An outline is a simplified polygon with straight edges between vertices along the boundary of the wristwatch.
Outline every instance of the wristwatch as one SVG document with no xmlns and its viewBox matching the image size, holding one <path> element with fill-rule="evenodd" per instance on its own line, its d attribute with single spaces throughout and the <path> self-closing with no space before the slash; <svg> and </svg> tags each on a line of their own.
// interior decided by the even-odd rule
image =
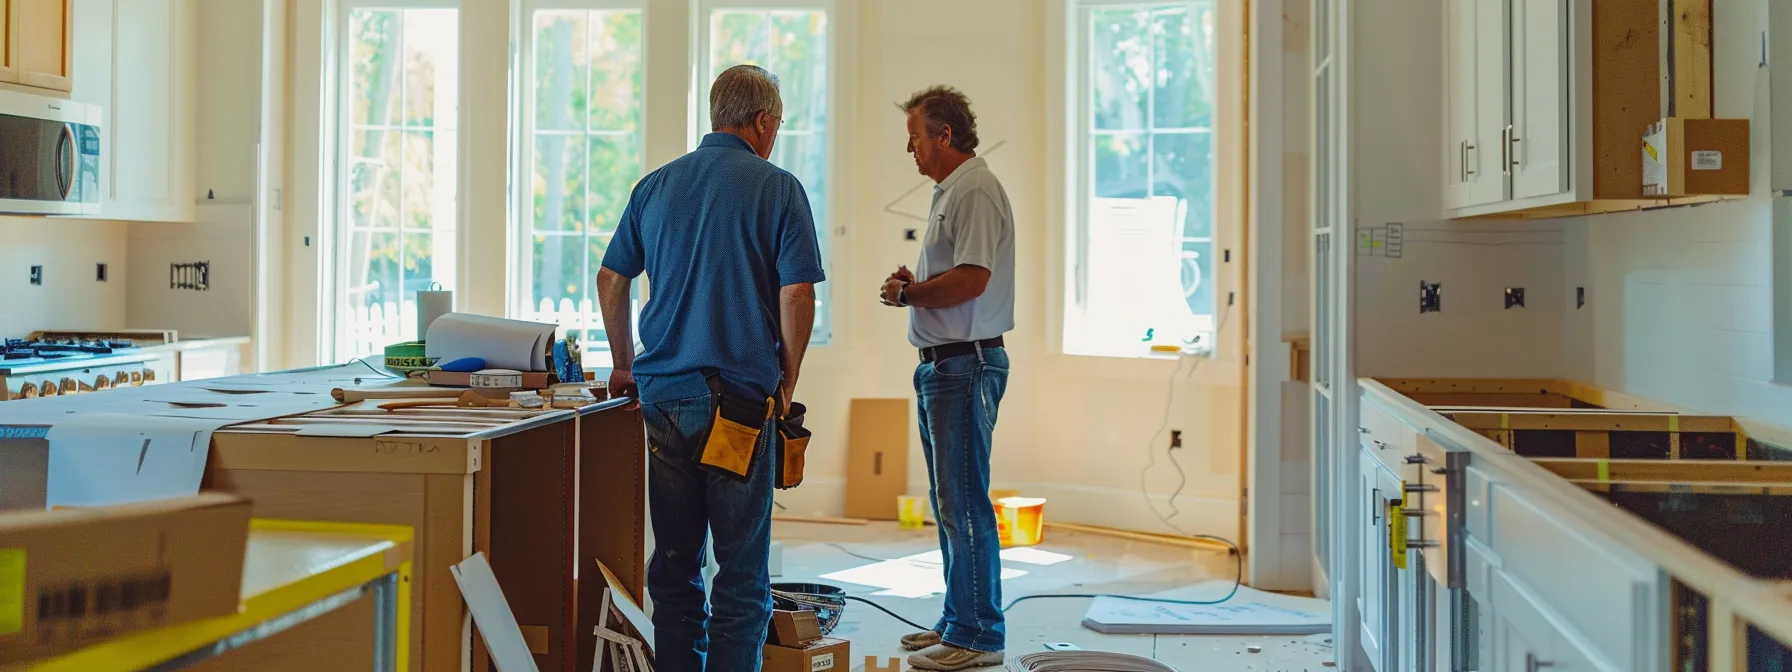
<svg viewBox="0 0 1792 672">
<path fill-rule="evenodd" d="M 896 300 L 898 307 L 908 307 L 908 303 L 906 297 L 906 288 L 907 284 L 905 283 L 899 290 Z"/>
</svg>

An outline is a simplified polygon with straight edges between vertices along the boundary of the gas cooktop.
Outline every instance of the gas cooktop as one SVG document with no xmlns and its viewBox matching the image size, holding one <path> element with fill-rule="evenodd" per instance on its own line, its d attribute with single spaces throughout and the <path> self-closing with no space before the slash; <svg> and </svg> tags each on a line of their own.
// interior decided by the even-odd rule
<svg viewBox="0 0 1792 672">
<path fill-rule="evenodd" d="M 51 339 L 33 341 L 9 338 L 4 340 L 4 347 L 0 351 L 0 358 L 14 364 L 18 360 L 49 360 L 73 358 L 88 358 L 98 355 L 121 354 L 137 351 L 137 346 L 129 341 L 107 340 Z"/>
</svg>

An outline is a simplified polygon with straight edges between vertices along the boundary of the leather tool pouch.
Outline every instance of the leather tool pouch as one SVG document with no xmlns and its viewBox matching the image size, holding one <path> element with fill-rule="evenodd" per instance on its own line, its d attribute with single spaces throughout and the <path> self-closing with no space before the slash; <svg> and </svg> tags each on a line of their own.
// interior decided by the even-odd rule
<svg viewBox="0 0 1792 672">
<path fill-rule="evenodd" d="M 772 398 L 756 399 L 731 393 L 723 389 L 719 376 L 710 375 L 709 385 L 717 401 L 714 421 L 698 459 L 699 463 L 738 480 L 747 480 L 761 435 L 774 415 L 776 403 Z"/>
<path fill-rule="evenodd" d="M 802 426 L 805 408 L 801 403 L 793 402 L 789 414 L 778 421 L 778 461 L 779 469 L 775 485 L 779 489 L 789 489 L 797 487 L 802 483 L 804 475 L 806 449 L 812 433 Z"/>
</svg>

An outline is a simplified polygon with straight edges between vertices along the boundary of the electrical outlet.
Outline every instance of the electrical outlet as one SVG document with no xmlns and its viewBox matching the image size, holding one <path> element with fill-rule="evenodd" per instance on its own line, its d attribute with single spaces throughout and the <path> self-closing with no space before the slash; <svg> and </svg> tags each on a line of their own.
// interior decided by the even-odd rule
<svg viewBox="0 0 1792 672">
<path fill-rule="evenodd" d="M 108 282 L 108 265 L 105 263 L 98 263 L 96 266 L 96 281 L 101 282 Z"/>
<path fill-rule="evenodd" d="M 917 241 L 917 229 L 910 228 L 905 230 L 904 237 L 906 241 Z"/>
<path fill-rule="evenodd" d="M 1170 448 L 1173 450 L 1182 448 L 1182 432 L 1178 429 L 1173 429 L 1171 432 L 1171 441 Z"/>
<path fill-rule="evenodd" d="M 1435 312 L 1441 312 L 1441 283 L 1427 283 L 1421 280 L 1420 287 L 1420 314 Z"/>
<path fill-rule="evenodd" d="M 1576 287 L 1576 306 L 1577 310 L 1583 308 L 1586 302 L 1586 292 L 1584 287 Z"/>
<path fill-rule="evenodd" d="M 31 265 L 30 269 L 29 284 L 35 286 L 39 286 L 43 285 L 43 266 L 39 265 Z"/>
<path fill-rule="evenodd" d="M 1508 310 L 1514 307 L 1525 307 L 1525 291 L 1523 287 L 1517 288 L 1506 288 L 1504 301 L 1505 307 Z"/>
</svg>

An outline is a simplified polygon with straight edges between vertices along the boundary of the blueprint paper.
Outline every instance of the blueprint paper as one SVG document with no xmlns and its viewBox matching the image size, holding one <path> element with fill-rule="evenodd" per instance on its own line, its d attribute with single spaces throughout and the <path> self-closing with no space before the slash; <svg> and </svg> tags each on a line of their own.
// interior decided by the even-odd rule
<svg viewBox="0 0 1792 672">
<path fill-rule="evenodd" d="M 557 325 L 513 320 L 463 313 L 449 313 L 435 320 L 429 327 L 425 342 L 426 355 L 444 363 L 467 357 L 483 359 L 487 368 L 506 369 L 528 372 L 548 370 L 548 349 L 552 344 Z"/>
<path fill-rule="evenodd" d="M 175 418 L 109 413 L 84 413 L 74 422 L 57 422 L 48 432 L 47 506 L 96 506 L 193 495 L 199 491 L 209 449 L 211 433 L 229 422 L 216 419 Z"/>
</svg>

